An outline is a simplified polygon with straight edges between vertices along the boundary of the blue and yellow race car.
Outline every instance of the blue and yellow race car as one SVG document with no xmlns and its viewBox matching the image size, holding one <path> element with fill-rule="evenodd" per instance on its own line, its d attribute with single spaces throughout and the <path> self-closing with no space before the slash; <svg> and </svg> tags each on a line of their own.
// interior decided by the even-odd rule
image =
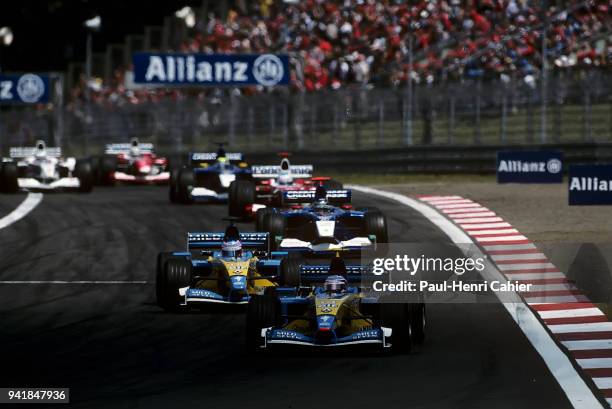
<svg viewBox="0 0 612 409">
<path fill-rule="evenodd" d="M 266 288 L 276 286 L 279 281 L 284 283 L 284 272 L 287 268 L 283 258 L 287 253 L 269 251 L 269 237 L 267 233 L 241 233 L 231 224 L 224 233 L 209 232 L 195 233 L 187 233 L 187 251 L 182 251 L 159 253 L 157 261 L 156 286 L 157 304 L 167 311 L 179 311 L 191 306 L 209 303 L 236 304 L 246 304 L 252 294 L 263 294 Z"/>
<path fill-rule="evenodd" d="M 249 351 L 254 352 L 269 348 L 286 345 L 313 347 L 368 346 L 399 353 L 405 353 L 411 350 L 413 343 L 421 344 L 425 336 L 425 304 L 421 302 L 384 302 L 381 298 L 364 291 L 360 285 L 367 270 L 361 266 L 346 266 L 341 258 L 334 257 L 329 265 L 309 265 L 295 266 L 289 274 L 298 285 L 291 287 L 278 287 L 267 289 L 263 295 L 253 296 L 249 301 L 247 315 L 246 343 Z"/>
</svg>

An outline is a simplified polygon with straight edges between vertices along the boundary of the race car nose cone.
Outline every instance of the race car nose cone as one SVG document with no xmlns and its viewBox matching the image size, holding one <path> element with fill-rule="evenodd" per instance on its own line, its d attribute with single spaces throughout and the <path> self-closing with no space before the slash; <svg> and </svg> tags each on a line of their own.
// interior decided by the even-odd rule
<svg viewBox="0 0 612 409">
<path fill-rule="evenodd" d="M 321 315 L 317 316 L 317 322 L 318 330 L 321 331 L 331 331 L 334 325 L 335 321 L 335 317 L 332 315 Z"/>
<path fill-rule="evenodd" d="M 230 277 L 230 283 L 233 290 L 245 290 L 246 288 L 246 277 L 244 276 L 234 276 Z"/>
</svg>

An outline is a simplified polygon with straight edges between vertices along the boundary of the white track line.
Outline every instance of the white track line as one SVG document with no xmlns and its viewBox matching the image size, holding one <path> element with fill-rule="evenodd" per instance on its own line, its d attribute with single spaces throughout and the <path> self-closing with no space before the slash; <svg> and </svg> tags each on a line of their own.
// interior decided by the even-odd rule
<svg viewBox="0 0 612 409">
<path fill-rule="evenodd" d="M 8 280 L 4 281 L 0 281 L 0 285 L 5 284 L 33 285 L 48 284 L 145 284 L 149 283 L 146 281 L 132 280 L 134 281 L 124 280 Z"/>
<path fill-rule="evenodd" d="M 14 223 L 18 221 L 24 217 L 29 213 L 42 201 L 43 197 L 43 193 L 28 193 L 26 199 L 15 209 L 12 212 L 0 219 L 0 229 L 5 228 Z"/>
<path fill-rule="evenodd" d="M 513 299 L 513 302 L 502 303 L 517 324 L 540 355 L 574 407 L 578 409 L 587 409 L 604 408 L 579 374 L 567 356 L 552 338 L 531 309 L 525 305 L 518 293 L 504 293 Z M 431 207 L 425 204 L 401 194 L 386 191 L 357 185 L 346 186 L 360 192 L 390 199 L 412 208 L 420 213 L 438 227 L 456 244 L 475 243 L 462 230 Z M 505 280 L 502 274 L 492 263 L 487 263 L 487 267 L 483 273 L 487 279 Z M 421 199 L 427 201 L 427 197 Z M 430 200 L 435 202 L 434 197 Z M 495 295 L 500 297 L 499 292 Z"/>
</svg>

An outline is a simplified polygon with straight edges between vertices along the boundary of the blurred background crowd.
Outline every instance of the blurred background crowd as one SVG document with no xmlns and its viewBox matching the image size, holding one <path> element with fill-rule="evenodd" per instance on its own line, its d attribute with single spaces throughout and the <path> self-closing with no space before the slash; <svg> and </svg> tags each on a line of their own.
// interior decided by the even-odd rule
<svg viewBox="0 0 612 409">
<path fill-rule="evenodd" d="M 612 0 L 548 2 L 544 0 L 427 0 L 410 1 L 390 0 L 261 0 L 251 2 L 234 0 L 223 18 L 211 11 L 204 19 L 193 15 L 186 37 L 174 51 L 214 53 L 291 53 L 296 70 L 292 70 L 292 89 L 308 92 L 325 89 L 336 89 L 352 84 L 380 87 L 405 87 L 409 75 L 414 83 L 426 84 L 468 78 L 538 77 L 542 64 L 542 31 L 546 27 L 546 59 L 551 68 L 560 69 L 609 66 L 612 60 Z M 130 69 L 128 65 L 115 67 L 110 79 L 89 83 L 92 100 L 102 103 L 137 103 L 165 98 L 180 98 L 183 90 L 127 90 L 125 76 Z M 86 83 L 83 79 L 71 94 L 73 100 L 84 98 Z M 252 88 L 230 91 L 245 94 L 259 93 L 266 90 Z M 213 96 L 220 90 L 190 91 Z"/>
</svg>

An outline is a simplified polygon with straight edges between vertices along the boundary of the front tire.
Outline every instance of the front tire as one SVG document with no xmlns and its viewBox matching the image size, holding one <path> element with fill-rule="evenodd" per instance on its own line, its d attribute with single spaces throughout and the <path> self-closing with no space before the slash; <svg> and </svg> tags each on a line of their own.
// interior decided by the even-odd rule
<svg viewBox="0 0 612 409">
<path fill-rule="evenodd" d="M 284 215 L 277 213 L 273 212 L 268 214 L 264 218 L 264 223 L 272 241 L 273 245 L 273 249 L 277 249 L 277 238 L 284 236 L 286 225 L 286 221 Z"/>
<path fill-rule="evenodd" d="M 265 223 L 265 219 L 266 215 L 273 213 L 273 209 L 267 207 L 265 208 L 261 208 L 257 210 L 256 215 L 256 231 L 261 232 L 268 231 Z"/>
<path fill-rule="evenodd" d="M 374 234 L 377 243 L 388 243 L 388 237 L 387 222 L 386 218 L 382 213 L 374 212 L 367 212 L 364 216 L 364 226 L 365 234 L 369 236 Z"/>
<path fill-rule="evenodd" d="M 380 304 L 381 310 L 381 326 L 392 329 L 391 340 L 392 345 L 391 348 L 392 353 L 397 354 L 407 354 L 411 352 L 413 342 L 411 325 L 410 321 L 409 306 L 405 304 L 387 302 Z"/>
<path fill-rule="evenodd" d="M 94 175 L 91 162 L 88 160 L 79 160 L 76 162 L 74 174 L 79 180 L 79 186 L 78 191 L 82 193 L 89 193 L 92 191 L 94 182 Z"/>
<path fill-rule="evenodd" d="M 253 353 L 258 352 L 263 344 L 263 340 L 260 333 L 262 329 L 276 326 L 279 320 L 278 318 L 279 314 L 278 301 L 276 297 L 273 293 L 267 293 L 263 295 L 254 295 L 250 298 L 247 309 L 246 324 L 246 347 L 248 352 Z"/>
<path fill-rule="evenodd" d="M 178 312 L 182 310 L 181 302 L 182 298 L 179 293 L 180 288 L 188 287 L 191 283 L 192 264 L 189 260 L 182 258 L 168 258 L 165 264 L 160 282 L 156 282 L 156 289 L 158 285 L 161 287 L 158 291 L 162 296 L 158 301 L 161 305 L 163 309 L 169 312 Z"/>
<path fill-rule="evenodd" d="M 301 259 L 297 258 L 287 258 L 282 260 L 280 266 L 280 270 L 279 285 L 287 287 L 299 287 L 301 283 L 300 265 L 302 264 Z"/>
</svg>

